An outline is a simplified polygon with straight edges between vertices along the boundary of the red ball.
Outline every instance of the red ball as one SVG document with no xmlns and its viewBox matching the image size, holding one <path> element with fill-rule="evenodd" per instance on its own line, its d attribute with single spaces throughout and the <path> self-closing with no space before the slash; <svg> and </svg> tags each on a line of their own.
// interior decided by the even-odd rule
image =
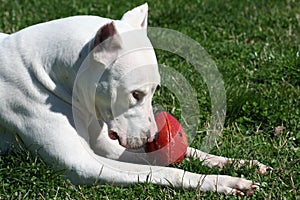
<svg viewBox="0 0 300 200">
<path fill-rule="evenodd" d="M 186 134 L 183 129 L 181 125 L 174 116 L 166 112 L 159 112 L 155 117 L 156 122 L 158 129 L 158 138 L 154 142 L 148 143 L 144 146 L 145 152 L 147 152 L 150 160 L 152 164 L 163 165 L 168 165 L 176 163 L 180 163 L 185 157 L 188 145 Z"/>
</svg>

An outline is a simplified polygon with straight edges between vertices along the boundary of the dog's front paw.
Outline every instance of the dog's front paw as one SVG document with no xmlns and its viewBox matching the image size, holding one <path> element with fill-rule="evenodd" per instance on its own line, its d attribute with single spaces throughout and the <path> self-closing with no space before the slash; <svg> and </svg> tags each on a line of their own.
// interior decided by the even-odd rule
<svg viewBox="0 0 300 200">
<path fill-rule="evenodd" d="M 249 163 L 251 167 L 252 166 L 257 166 L 258 168 L 258 173 L 261 174 L 265 174 L 272 170 L 273 168 L 270 167 L 263 164 L 256 160 L 244 161 L 246 160 L 240 160 L 239 163 L 240 166 L 242 166 L 246 164 L 247 163 Z"/>
<path fill-rule="evenodd" d="M 259 188 L 259 184 L 246 179 L 228 176 L 219 176 L 217 181 L 215 185 L 216 189 L 216 191 L 222 193 L 230 195 L 237 195 L 242 196 L 249 195 L 253 195 L 258 188 Z"/>
<path fill-rule="evenodd" d="M 255 166 L 259 167 L 258 168 L 258 173 L 261 174 L 265 174 L 272 170 L 273 168 L 270 167 L 263 164 L 256 160 L 244 160 L 240 159 L 242 160 L 234 159 L 228 159 L 226 164 L 224 165 L 233 165 L 234 167 L 234 168 L 238 169 L 246 165 L 249 165 L 250 167 Z"/>
<path fill-rule="evenodd" d="M 260 163 L 259 162 L 258 167 L 259 167 L 258 172 L 260 174 L 265 174 L 273 170 L 273 168 Z"/>
<path fill-rule="evenodd" d="M 203 192 L 208 191 L 214 191 L 220 193 L 222 193 L 228 195 L 238 195 L 242 196 L 247 195 L 252 195 L 259 188 L 259 184 L 255 182 L 242 178 L 234 177 L 226 175 L 206 175 L 196 174 L 188 172 L 185 172 L 183 179 L 182 178 L 184 188 L 196 188 Z"/>
</svg>

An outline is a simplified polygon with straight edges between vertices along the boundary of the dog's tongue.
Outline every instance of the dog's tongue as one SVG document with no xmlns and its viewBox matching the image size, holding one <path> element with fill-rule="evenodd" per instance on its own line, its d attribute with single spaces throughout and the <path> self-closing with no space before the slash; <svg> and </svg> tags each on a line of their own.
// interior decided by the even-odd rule
<svg viewBox="0 0 300 200">
<path fill-rule="evenodd" d="M 118 137 L 117 133 L 111 130 L 110 130 L 108 134 L 110 138 L 110 139 L 115 140 L 119 139 L 118 138 Z"/>
</svg>

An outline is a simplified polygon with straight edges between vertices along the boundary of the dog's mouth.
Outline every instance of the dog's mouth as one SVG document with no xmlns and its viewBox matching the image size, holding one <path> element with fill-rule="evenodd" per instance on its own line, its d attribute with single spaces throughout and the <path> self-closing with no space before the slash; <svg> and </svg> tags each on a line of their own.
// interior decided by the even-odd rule
<svg viewBox="0 0 300 200">
<path fill-rule="evenodd" d="M 129 142 L 125 139 L 121 139 L 118 134 L 118 133 L 112 130 L 109 130 L 108 135 L 110 139 L 114 140 L 118 140 L 119 144 L 127 149 L 137 149 L 143 147 L 146 143 L 150 143 L 155 141 L 158 137 L 158 133 L 142 141 L 144 142 L 140 143 L 134 142 Z"/>
<path fill-rule="evenodd" d="M 112 130 L 111 129 L 108 133 L 110 139 L 114 140 L 118 140 L 119 144 L 125 148 L 128 149 L 137 149 L 142 147 L 144 145 L 128 145 L 127 141 L 123 139 L 120 138 L 117 132 L 116 132 Z"/>
</svg>

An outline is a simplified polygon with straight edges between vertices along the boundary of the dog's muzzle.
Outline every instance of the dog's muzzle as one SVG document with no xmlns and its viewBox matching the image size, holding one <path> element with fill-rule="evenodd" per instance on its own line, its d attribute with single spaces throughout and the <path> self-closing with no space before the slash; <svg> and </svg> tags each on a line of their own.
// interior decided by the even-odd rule
<svg viewBox="0 0 300 200">
<path fill-rule="evenodd" d="M 109 130 L 108 134 L 110 139 L 114 140 L 118 140 L 119 144 L 124 147 L 130 149 L 134 149 L 139 148 L 145 144 L 145 143 L 149 143 L 154 142 L 157 140 L 159 135 L 157 131 L 154 135 L 149 134 L 151 133 L 150 132 L 147 134 L 145 139 L 140 139 L 143 143 L 138 145 L 133 141 L 138 140 L 137 138 L 126 139 L 122 139 L 118 134 L 118 133 L 112 130 Z"/>
</svg>

